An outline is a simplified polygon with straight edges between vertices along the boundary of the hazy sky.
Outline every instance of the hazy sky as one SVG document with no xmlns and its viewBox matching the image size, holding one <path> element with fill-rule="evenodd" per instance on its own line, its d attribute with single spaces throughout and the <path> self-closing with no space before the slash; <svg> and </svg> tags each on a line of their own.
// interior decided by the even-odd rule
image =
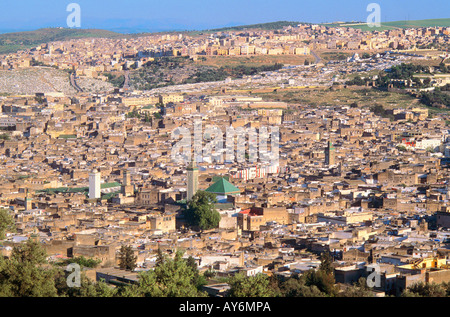
<svg viewBox="0 0 450 317">
<path fill-rule="evenodd" d="M 339 21 L 365 21 L 369 14 L 366 10 L 368 4 L 374 2 L 380 4 L 382 21 L 411 20 L 441 18 L 450 18 L 450 0 L 444 0 L 346 0 L 342 1 L 336 0 L 228 0 L 83 0 L 76 1 L 49 0 L 0 0 L 1 5 L 0 14 L 0 29 L 34 29 L 42 27 L 66 27 L 66 19 L 69 14 L 66 10 L 67 5 L 73 2 L 78 3 L 81 8 L 81 28 L 149 28 L 165 30 L 172 29 L 201 29 L 225 26 L 278 21 L 285 20 L 317 23 Z"/>
</svg>

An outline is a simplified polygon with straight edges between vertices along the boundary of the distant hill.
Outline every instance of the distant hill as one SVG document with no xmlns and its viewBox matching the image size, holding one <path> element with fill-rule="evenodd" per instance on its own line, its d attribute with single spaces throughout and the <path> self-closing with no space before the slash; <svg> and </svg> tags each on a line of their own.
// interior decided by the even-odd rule
<svg viewBox="0 0 450 317">
<path fill-rule="evenodd" d="M 0 34 L 0 54 L 10 53 L 18 50 L 30 48 L 45 43 L 56 41 L 61 41 L 79 38 L 115 38 L 122 37 L 125 35 L 107 30 L 93 29 L 79 29 L 57 28 L 45 28 L 32 31 L 19 32 Z"/>
<path fill-rule="evenodd" d="M 443 19 L 437 19 L 415 20 L 411 20 L 384 22 L 381 23 L 380 27 L 370 27 L 364 22 L 349 22 L 329 23 L 325 23 L 321 25 L 331 27 L 347 27 L 356 28 L 360 29 L 364 31 L 379 30 L 386 30 L 410 28 L 431 27 L 450 27 L 450 18 L 445 18 Z"/>
<path fill-rule="evenodd" d="M 373 28 L 368 26 L 366 22 L 347 22 L 325 23 L 316 23 L 318 24 L 331 27 L 339 27 L 337 26 L 358 28 L 364 31 L 379 30 L 385 30 L 403 28 L 426 27 L 433 27 L 437 26 L 446 27 L 450 27 L 450 18 L 445 18 L 443 19 L 412 20 L 408 21 L 399 21 L 383 22 L 380 27 Z M 271 30 L 276 30 L 288 26 L 296 26 L 299 24 L 315 24 L 313 23 L 294 21 L 279 21 L 275 22 L 272 22 L 256 24 L 228 27 L 204 30 L 199 32 L 210 33 L 216 32 L 239 31 L 252 29 Z"/>
<path fill-rule="evenodd" d="M 299 24 L 312 24 L 310 23 L 303 22 L 285 21 L 278 21 L 276 22 L 272 22 L 256 24 L 237 26 L 220 28 L 207 30 L 204 30 L 204 32 L 216 32 L 235 31 L 239 31 L 249 29 L 256 29 L 271 30 L 282 29 L 283 27 L 290 26 L 296 26 Z"/>
<path fill-rule="evenodd" d="M 388 22 L 382 23 L 382 25 L 398 27 L 403 28 L 427 27 L 450 27 L 450 18 L 446 18 L 442 19 L 432 19 L 420 20 L 400 21 Z"/>
<path fill-rule="evenodd" d="M 125 34 L 107 30 L 97 29 L 79 29 L 57 28 L 45 28 L 33 31 L 17 32 L 0 34 L 0 54 L 10 53 L 34 47 L 40 44 L 55 41 L 61 41 L 80 38 L 111 38 L 138 37 L 156 33 Z M 364 31 L 383 30 L 403 28 L 422 27 L 433 27 L 437 26 L 450 27 L 450 17 L 443 19 L 432 19 L 424 20 L 402 21 L 383 22 L 380 27 L 370 28 L 365 22 L 348 22 L 322 23 L 321 25 L 332 27 L 349 27 L 362 29 Z M 193 33 L 191 34 L 251 30 L 249 29 L 272 30 L 276 30 L 288 26 L 296 26 L 299 24 L 311 24 L 313 23 L 290 21 L 277 21 L 271 22 L 211 29 L 198 31 L 187 31 L 183 32 L 177 31 L 177 33 Z M 171 32 L 156 32 L 159 33 L 173 33 Z"/>
</svg>

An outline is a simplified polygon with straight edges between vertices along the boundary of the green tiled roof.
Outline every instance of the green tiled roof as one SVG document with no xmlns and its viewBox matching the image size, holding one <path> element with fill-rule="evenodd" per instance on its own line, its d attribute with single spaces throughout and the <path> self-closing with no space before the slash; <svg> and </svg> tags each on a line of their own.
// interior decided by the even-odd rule
<svg viewBox="0 0 450 317">
<path fill-rule="evenodd" d="M 76 139 L 77 137 L 77 135 L 69 134 L 67 135 L 60 135 L 59 138 L 62 139 Z"/>
<path fill-rule="evenodd" d="M 111 182 L 109 183 L 102 183 L 101 186 L 102 189 L 114 187 L 118 187 L 122 185 L 121 184 L 117 182 Z"/>
<path fill-rule="evenodd" d="M 77 188 L 67 187 L 62 187 L 58 188 L 51 188 L 47 189 L 39 190 L 36 192 L 59 193 L 70 193 L 83 192 L 88 193 L 89 191 L 89 187 L 81 187 Z M 108 183 L 102 183 L 101 185 L 101 189 L 105 189 L 110 188 L 117 187 L 121 186 L 121 184 L 117 182 L 112 182 Z"/>
<path fill-rule="evenodd" d="M 221 178 L 207 189 L 206 190 L 206 191 L 211 193 L 224 195 L 231 194 L 235 194 L 240 193 L 240 190 L 229 182 L 224 178 Z"/>
</svg>

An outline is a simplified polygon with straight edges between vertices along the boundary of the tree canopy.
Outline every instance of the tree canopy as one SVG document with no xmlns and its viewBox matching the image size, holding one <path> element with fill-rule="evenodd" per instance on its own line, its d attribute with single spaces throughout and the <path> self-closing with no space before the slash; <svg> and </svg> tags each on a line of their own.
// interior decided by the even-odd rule
<svg viewBox="0 0 450 317">
<path fill-rule="evenodd" d="M 51 268 L 44 267 L 47 263 L 45 250 L 36 242 L 32 240 L 28 240 L 27 242 L 19 246 L 13 248 L 10 259 L 6 260 L 0 260 L 0 297 L 52 297 L 57 295 L 57 290 L 55 286 L 55 281 L 53 277 L 56 272 Z"/>
<path fill-rule="evenodd" d="M 127 246 L 123 245 L 120 250 L 119 253 L 119 267 L 122 269 L 133 271 L 136 267 L 137 256 L 134 255 L 134 251 L 132 250 L 131 246 Z"/>
<path fill-rule="evenodd" d="M 166 254 L 160 253 L 161 258 L 154 270 L 150 270 L 145 272 L 141 272 L 139 276 L 139 283 L 134 285 L 126 286 L 119 291 L 121 296 L 128 297 L 202 297 L 207 295 L 203 292 L 199 291 L 197 280 L 196 281 L 198 272 L 196 268 L 185 259 L 184 260 L 182 251 L 177 251 L 172 259 Z"/>
<path fill-rule="evenodd" d="M 274 297 L 276 294 L 274 289 L 270 287 L 270 282 L 269 277 L 265 274 L 260 273 L 253 276 L 247 276 L 243 273 L 238 273 L 229 279 L 230 290 L 228 296 L 231 297 Z"/>
<path fill-rule="evenodd" d="M 15 222 L 13 217 L 12 217 L 7 209 L 1 208 L 0 211 L 0 240 L 1 240 L 5 239 L 5 235 L 7 231 L 11 232 L 15 231 Z"/>
<path fill-rule="evenodd" d="M 197 227 L 201 230 L 206 230 L 218 227 L 221 217 L 217 211 L 214 204 L 217 202 L 216 195 L 205 191 L 198 191 L 192 198 L 188 203 L 187 208 L 184 213 L 184 214 L 189 225 Z"/>
</svg>

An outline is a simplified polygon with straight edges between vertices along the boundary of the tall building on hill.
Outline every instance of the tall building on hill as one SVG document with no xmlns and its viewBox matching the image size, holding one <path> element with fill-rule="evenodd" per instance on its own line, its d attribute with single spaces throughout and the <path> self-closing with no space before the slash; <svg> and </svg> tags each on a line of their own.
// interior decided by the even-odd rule
<svg viewBox="0 0 450 317">
<path fill-rule="evenodd" d="M 189 165 L 187 168 L 187 201 L 190 201 L 195 194 L 198 190 L 198 168 L 194 159 Z"/>
<path fill-rule="evenodd" d="M 100 172 L 96 169 L 94 169 L 89 175 L 89 199 L 97 199 L 101 198 L 101 176 Z"/>
</svg>

